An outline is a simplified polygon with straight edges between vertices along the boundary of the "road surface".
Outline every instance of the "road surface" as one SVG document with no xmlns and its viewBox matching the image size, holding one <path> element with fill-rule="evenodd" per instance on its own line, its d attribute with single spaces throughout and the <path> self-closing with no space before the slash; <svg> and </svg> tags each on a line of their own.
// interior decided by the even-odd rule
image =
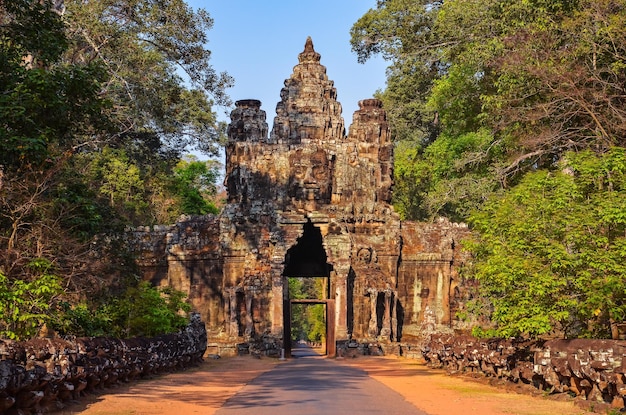
<svg viewBox="0 0 626 415">
<path fill-rule="evenodd" d="M 339 361 L 318 356 L 309 349 L 294 349 L 294 358 L 263 374 L 244 387 L 241 391 L 229 399 L 223 407 L 216 412 L 217 415 L 287 415 L 348 414 L 429 415 L 407 402 L 401 395 L 379 382 L 371 378 L 361 369 L 344 365 Z"/>
</svg>

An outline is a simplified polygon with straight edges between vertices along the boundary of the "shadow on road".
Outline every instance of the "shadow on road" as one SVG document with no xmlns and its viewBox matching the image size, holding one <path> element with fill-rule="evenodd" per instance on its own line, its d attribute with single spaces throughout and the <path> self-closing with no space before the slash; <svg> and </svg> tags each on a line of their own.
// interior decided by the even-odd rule
<svg viewBox="0 0 626 415">
<path fill-rule="evenodd" d="M 414 414 L 427 415 L 405 401 L 403 397 L 380 383 L 370 378 L 364 370 L 348 365 L 341 364 L 334 359 L 328 359 L 306 345 L 301 344 L 291 350 L 293 358 L 256 378 L 229 400 L 216 414 L 221 415 L 277 415 L 297 413 L 302 415 L 313 414 L 349 413 L 368 414 L 407 415 Z"/>
</svg>

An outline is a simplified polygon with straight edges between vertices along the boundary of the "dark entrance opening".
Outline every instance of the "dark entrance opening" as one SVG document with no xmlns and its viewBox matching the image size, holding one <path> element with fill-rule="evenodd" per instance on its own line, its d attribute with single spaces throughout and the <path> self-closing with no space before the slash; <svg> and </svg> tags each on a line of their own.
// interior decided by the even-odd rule
<svg viewBox="0 0 626 415">
<path fill-rule="evenodd" d="M 285 259 L 285 268 L 283 274 L 286 277 L 329 277 L 332 266 L 326 262 L 327 258 L 323 245 L 322 236 L 319 228 L 315 227 L 310 220 L 304 226 L 304 231 L 302 236 L 298 239 L 296 244 L 288 250 Z"/>
<path fill-rule="evenodd" d="M 316 304 L 323 304 L 325 311 L 323 316 L 325 321 L 325 350 L 327 355 L 334 356 L 335 352 L 334 321 L 334 315 L 335 311 L 334 300 L 330 298 L 330 273 L 333 267 L 326 262 L 327 258 L 320 230 L 309 220 L 303 227 L 303 233 L 295 245 L 288 250 L 285 257 L 285 268 L 283 274 L 284 287 L 285 291 L 283 309 L 283 345 L 286 357 L 291 357 L 292 340 L 292 326 L 294 311 L 293 307 L 310 306 Z M 315 290 L 294 290 L 294 285 L 316 286 Z"/>
</svg>

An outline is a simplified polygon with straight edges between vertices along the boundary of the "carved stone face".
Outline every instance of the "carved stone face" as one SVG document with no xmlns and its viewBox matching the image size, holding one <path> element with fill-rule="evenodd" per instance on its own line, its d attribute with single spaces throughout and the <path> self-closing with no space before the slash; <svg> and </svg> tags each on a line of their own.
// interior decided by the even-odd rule
<svg viewBox="0 0 626 415">
<path fill-rule="evenodd" d="M 371 264 L 372 260 L 372 252 L 371 248 L 362 248 L 358 251 L 357 256 L 357 261 L 363 265 Z"/>
<path fill-rule="evenodd" d="M 331 174 L 329 162 L 325 151 L 320 149 L 312 153 L 304 152 L 300 149 L 291 153 L 289 157 L 289 161 L 291 169 L 289 190 L 289 194 L 293 199 L 305 201 L 308 200 L 325 201 L 329 197 L 330 181 Z"/>
</svg>

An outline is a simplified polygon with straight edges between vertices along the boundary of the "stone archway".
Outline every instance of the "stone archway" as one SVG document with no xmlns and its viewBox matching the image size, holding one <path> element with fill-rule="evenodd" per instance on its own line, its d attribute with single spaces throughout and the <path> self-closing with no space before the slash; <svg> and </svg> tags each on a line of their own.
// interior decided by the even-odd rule
<svg viewBox="0 0 626 415">
<path fill-rule="evenodd" d="M 191 303 L 206 323 L 209 338 L 228 347 L 255 337 L 271 337 L 273 350 L 289 320 L 290 299 L 286 293 L 285 277 L 294 276 L 327 278 L 330 288 L 326 300 L 335 300 L 335 328 L 337 341 L 371 342 L 381 337 L 392 341 L 420 339 L 426 323 L 438 330 L 467 329 L 469 324 L 454 317 L 470 297 L 471 287 L 462 281 L 457 289 L 458 269 L 468 258 L 456 242 L 470 234 L 467 226 L 441 219 L 430 223 L 402 222 L 390 204 L 393 179 L 393 141 L 382 102 L 373 98 L 360 101 L 347 134 L 333 82 L 329 79 L 311 40 L 307 39 L 304 50 L 281 92 L 271 133 L 259 100 L 239 100 L 231 114 L 226 151 L 226 171 L 227 203 L 219 216 L 187 217 L 170 226 L 141 227 L 132 231 L 128 240 L 136 253 L 143 278 L 157 285 L 168 285 L 187 293 Z M 322 98 L 313 107 L 310 98 L 312 92 Z"/>
<path fill-rule="evenodd" d="M 321 304 L 325 305 L 326 325 L 326 354 L 334 357 L 336 348 L 335 343 L 335 303 L 330 294 L 330 273 L 333 266 L 327 262 L 327 258 L 320 229 L 309 220 L 303 226 L 303 233 L 297 240 L 296 244 L 287 251 L 285 258 L 283 276 L 284 297 L 283 312 L 283 345 L 286 357 L 291 357 L 291 336 L 292 304 Z M 289 294 L 288 283 L 289 278 L 321 278 L 325 281 L 322 298 L 291 299 Z"/>
</svg>

